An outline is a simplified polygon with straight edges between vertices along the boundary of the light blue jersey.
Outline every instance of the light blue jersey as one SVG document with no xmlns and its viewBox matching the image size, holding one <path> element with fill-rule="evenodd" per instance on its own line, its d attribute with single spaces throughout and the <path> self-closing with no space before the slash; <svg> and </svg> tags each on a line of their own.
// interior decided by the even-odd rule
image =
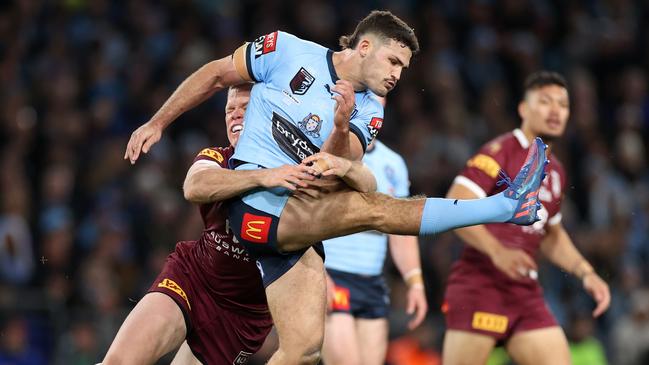
<svg viewBox="0 0 649 365">
<path fill-rule="evenodd" d="M 278 167 L 282 165 L 300 163 L 304 158 L 317 152 L 330 134 L 333 128 L 335 101 L 332 97 L 331 88 L 338 79 L 332 61 L 332 51 L 318 44 L 300 39 L 286 32 L 277 31 L 261 37 L 246 46 L 246 66 L 249 76 L 256 82 L 252 90 L 250 99 L 244 118 L 244 129 L 239 139 L 232 163 L 238 165 L 245 162 L 269 168 Z M 350 119 L 350 131 L 358 136 L 364 149 L 378 133 L 383 121 L 383 108 L 372 92 L 368 90 L 355 93 L 355 107 Z"/>
<path fill-rule="evenodd" d="M 363 275 L 381 275 L 387 249 L 387 235 L 375 231 L 359 233 L 324 241 L 324 246 L 326 255 L 325 268 Z M 365 154 L 363 161 L 374 174 L 377 181 L 377 191 L 397 197 L 409 197 L 409 181 L 407 167 L 402 157 L 377 140 L 373 148 Z"/>
</svg>

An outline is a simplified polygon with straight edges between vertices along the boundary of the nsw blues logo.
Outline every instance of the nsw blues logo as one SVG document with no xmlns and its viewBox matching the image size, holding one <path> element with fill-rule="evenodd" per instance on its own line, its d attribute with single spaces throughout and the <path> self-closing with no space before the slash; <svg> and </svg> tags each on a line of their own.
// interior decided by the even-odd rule
<svg viewBox="0 0 649 365">
<path fill-rule="evenodd" d="M 322 120 L 319 116 L 315 114 L 309 113 L 306 117 L 299 122 L 298 123 L 299 128 L 307 135 L 314 138 L 320 138 L 320 132 L 322 124 Z"/>
<path fill-rule="evenodd" d="M 315 77 L 310 74 L 303 66 L 300 69 L 290 81 L 290 88 L 293 94 L 300 95 L 304 95 L 308 90 L 311 86 L 315 80 Z"/>
</svg>

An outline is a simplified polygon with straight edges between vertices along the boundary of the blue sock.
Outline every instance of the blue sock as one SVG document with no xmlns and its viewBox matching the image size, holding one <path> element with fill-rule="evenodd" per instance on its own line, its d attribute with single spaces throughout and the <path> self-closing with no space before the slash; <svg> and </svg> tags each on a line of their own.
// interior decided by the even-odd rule
<svg viewBox="0 0 649 365">
<path fill-rule="evenodd" d="M 425 203 L 420 226 L 420 235 L 430 235 L 453 229 L 474 225 L 489 223 L 500 223 L 505 222 L 511 218 L 516 208 L 518 201 L 513 199 L 506 198 L 503 193 L 480 199 L 462 200 L 435 198 L 428 198 Z"/>
</svg>

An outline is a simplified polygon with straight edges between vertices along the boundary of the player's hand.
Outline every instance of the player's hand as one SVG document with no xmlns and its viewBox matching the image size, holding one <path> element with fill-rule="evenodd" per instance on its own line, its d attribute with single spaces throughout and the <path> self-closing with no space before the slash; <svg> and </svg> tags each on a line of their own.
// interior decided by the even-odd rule
<svg viewBox="0 0 649 365">
<path fill-rule="evenodd" d="M 309 173 L 315 176 L 329 176 L 334 175 L 340 177 L 344 177 L 351 168 L 353 162 L 347 159 L 330 154 L 326 152 L 319 152 L 306 158 L 302 162 L 302 164 L 308 166 L 310 169 Z"/>
<path fill-rule="evenodd" d="M 524 251 L 520 249 L 504 247 L 503 245 L 491 258 L 492 261 L 497 268 L 503 272 L 510 278 L 514 280 L 521 280 L 530 279 L 531 273 L 532 271 L 536 273 L 538 269 L 534 260 Z"/>
<path fill-rule="evenodd" d="M 582 281 L 584 289 L 591 295 L 597 304 L 596 308 L 592 312 L 593 317 L 598 317 L 606 311 L 610 304 L 610 292 L 608 284 L 594 272 L 587 274 L 583 277 Z"/>
<path fill-rule="evenodd" d="M 134 164 L 138 159 L 141 152 L 146 154 L 150 150 L 151 146 L 158 142 L 161 137 L 163 128 L 151 122 L 147 122 L 135 130 L 132 134 L 128 142 L 125 153 L 124 158 L 130 160 L 131 164 Z"/>
<path fill-rule="evenodd" d="M 408 322 L 408 328 L 412 330 L 419 326 L 425 318 L 428 308 L 425 292 L 423 284 L 416 284 L 411 286 L 408 290 L 407 297 L 407 301 L 406 314 L 415 316 Z"/>
<path fill-rule="evenodd" d="M 355 93 L 351 82 L 346 80 L 338 80 L 331 90 L 335 94 L 331 97 L 337 102 L 334 108 L 334 125 L 336 128 L 345 130 L 349 128 L 349 122 L 351 114 L 353 111 L 355 103 Z"/>
<path fill-rule="evenodd" d="M 305 188 L 309 186 L 308 181 L 312 181 L 316 179 L 310 172 L 311 168 L 304 165 L 284 165 L 276 168 L 259 170 L 261 175 L 259 181 L 259 185 L 266 188 L 281 187 L 294 191 L 299 187 Z"/>
<path fill-rule="evenodd" d="M 326 284 L 326 288 L 327 312 L 331 312 L 333 310 L 333 306 L 335 297 L 335 284 L 333 280 L 327 272 L 325 271 Z"/>
</svg>

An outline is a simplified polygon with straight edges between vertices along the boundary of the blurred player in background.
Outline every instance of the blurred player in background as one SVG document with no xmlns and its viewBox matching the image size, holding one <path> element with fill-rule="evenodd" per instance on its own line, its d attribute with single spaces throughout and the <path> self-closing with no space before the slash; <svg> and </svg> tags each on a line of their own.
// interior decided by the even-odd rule
<svg viewBox="0 0 649 365">
<path fill-rule="evenodd" d="M 459 261 L 454 264 L 448 280 L 443 309 L 446 315 L 447 331 L 444 342 L 443 361 L 445 365 L 472 364 L 484 364 L 495 345 L 502 342 L 515 362 L 522 365 L 533 364 L 561 365 L 570 363 L 570 354 L 566 337 L 546 305 L 537 278 L 537 268 L 534 258 L 539 250 L 553 263 L 581 280 L 584 288 L 598 303 L 592 315 L 598 317 L 608 308 L 610 301 L 609 287 L 577 250 L 561 223 L 560 209 L 566 181 L 563 167 L 555 156 L 551 156 L 546 177 L 539 192 L 539 198 L 543 206 L 539 213 L 541 220 L 533 225 L 524 227 L 505 224 L 491 224 L 464 228 L 454 231 L 467 244 Z M 517 109 L 522 120 L 521 128 L 501 136 L 484 145 L 455 180 L 448 193 L 448 198 L 461 199 L 485 198 L 502 190 L 498 181 L 500 170 L 510 175 L 519 169 L 534 138 L 541 137 L 551 145 L 553 140 L 563 135 L 569 116 L 569 97 L 566 82 L 562 76 L 554 72 L 540 71 L 529 76 L 525 83 L 525 93 Z"/>
<path fill-rule="evenodd" d="M 410 330 L 416 328 L 426 316 L 427 305 L 421 268 L 417 236 L 386 235 L 375 231 L 369 231 L 324 241 L 326 257 L 325 265 L 328 275 L 327 292 L 330 311 L 325 326 L 325 339 L 323 349 L 323 359 L 325 363 L 341 365 L 377 365 L 384 364 L 388 341 L 389 292 L 382 274 L 388 243 L 393 261 L 408 286 L 406 312 L 415 316 L 409 323 Z M 405 162 L 401 156 L 376 139 L 368 148 L 363 161 L 375 175 L 377 182 L 377 191 L 397 197 L 406 197 L 410 196 L 408 172 Z"/>
</svg>

